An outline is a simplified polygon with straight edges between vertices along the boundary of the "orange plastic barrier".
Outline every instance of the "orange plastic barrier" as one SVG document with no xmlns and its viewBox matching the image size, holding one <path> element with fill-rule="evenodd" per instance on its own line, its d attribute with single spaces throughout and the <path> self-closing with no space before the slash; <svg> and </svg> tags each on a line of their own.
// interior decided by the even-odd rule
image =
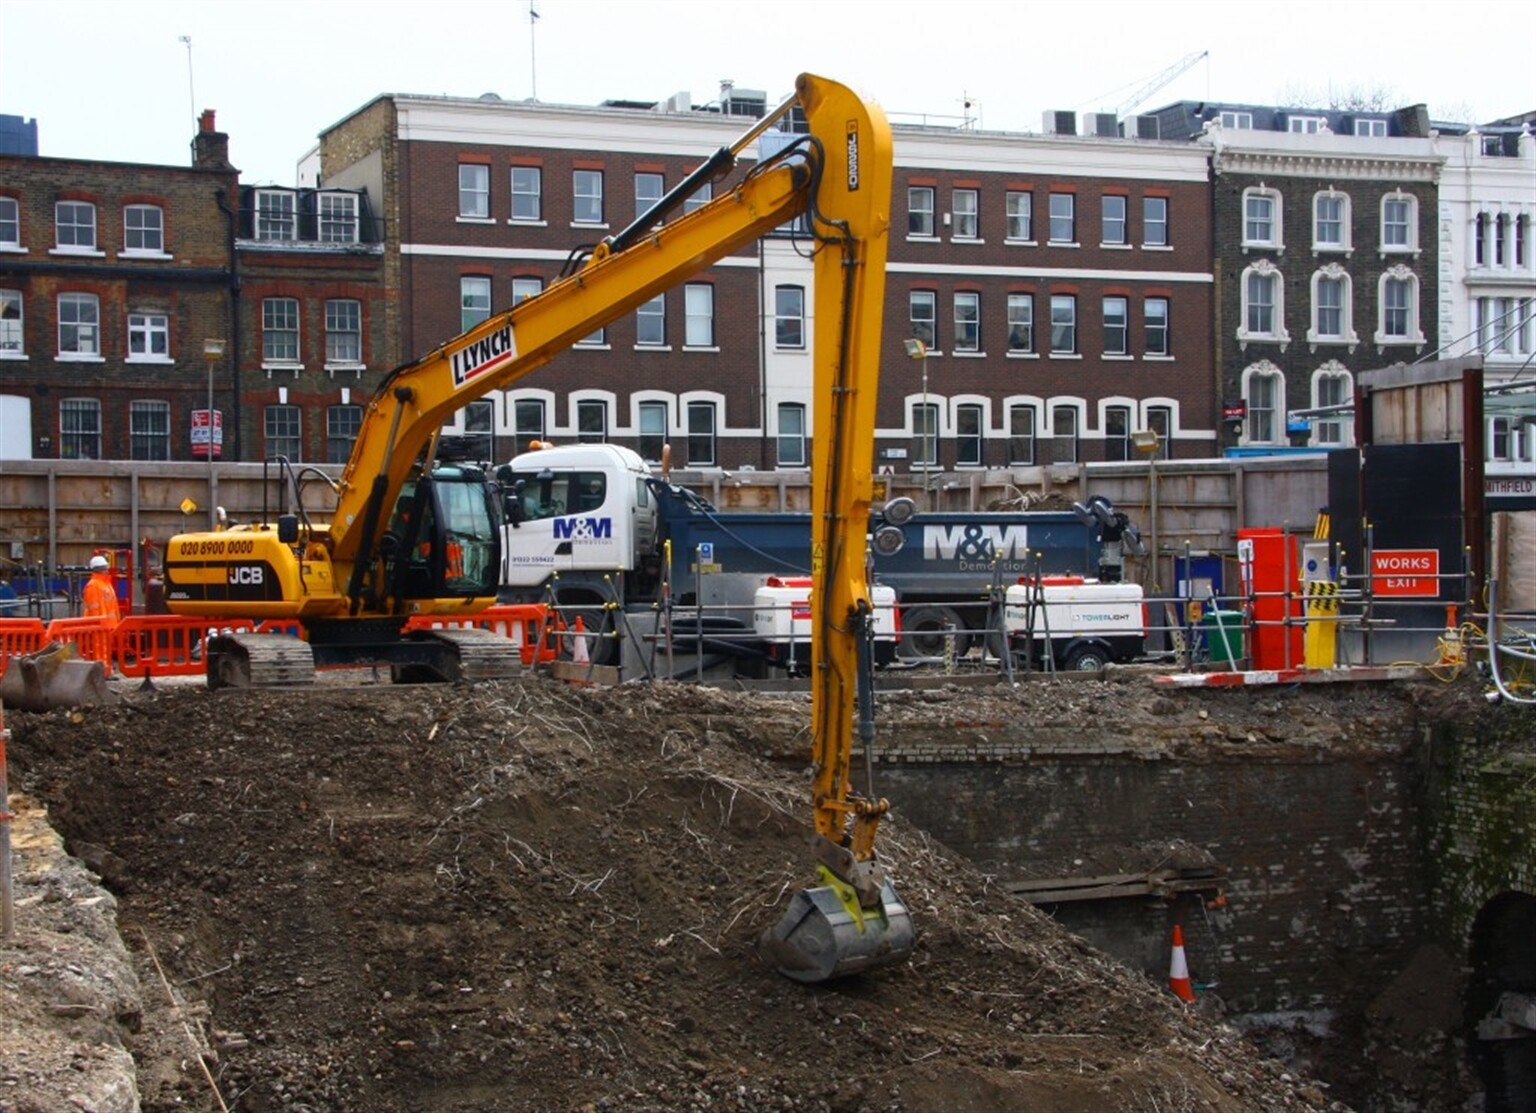
<svg viewBox="0 0 1536 1113">
<path fill-rule="evenodd" d="M 48 642 L 71 642 L 75 644 L 79 659 L 101 661 L 110 670 L 113 663 L 113 627 L 108 621 L 94 617 L 76 617 L 78 618 L 55 619 L 48 623 L 45 636 Z"/>
<path fill-rule="evenodd" d="M 440 628 L 478 628 L 492 631 L 518 642 L 523 666 L 552 661 L 558 656 L 559 636 L 565 625 L 545 604 L 522 604 L 518 605 L 497 605 L 463 618 L 434 615 L 413 616 L 406 623 L 406 631 Z"/>
<path fill-rule="evenodd" d="M 124 677 L 199 675 L 205 670 L 200 644 L 210 630 L 222 633 L 280 633 L 304 637 L 303 627 L 295 620 L 265 620 L 157 615 L 129 615 L 113 629 L 97 618 L 56 619 L 48 623 L 36 618 L 0 619 L 0 675 L 10 657 L 37 652 L 52 642 L 73 642 L 81 659 L 100 661 Z M 416 616 L 407 621 L 406 630 L 455 627 L 479 627 L 515 640 L 519 645 L 524 666 L 556 659 L 563 623 L 542 604 L 493 607 L 463 619 L 440 616 Z"/>
<path fill-rule="evenodd" d="M 113 633 L 112 650 L 119 673 L 125 677 L 199 675 L 205 667 L 200 648 L 203 637 L 211 630 L 236 633 L 267 632 L 298 633 L 298 623 L 257 622 L 251 619 L 210 618 L 169 615 L 135 615 L 124 618 Z"/>
<path fill-rule="evenodd" d="M 0 662 L 7 662 L 10 657 L 35 653 L 47 645 L 46 624 L 39 618 L 0 618 Z M 0 665 L 0 674 L 5 669 Z"/>
</svg>

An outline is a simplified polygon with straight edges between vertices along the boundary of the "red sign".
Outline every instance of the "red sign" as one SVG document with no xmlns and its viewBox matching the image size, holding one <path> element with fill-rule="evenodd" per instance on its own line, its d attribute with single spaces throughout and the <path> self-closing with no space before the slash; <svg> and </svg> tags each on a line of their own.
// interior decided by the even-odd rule
<svg viewBox="0 0 1536 1113">
<path fill-rule="evenodd" d="M 210 439 L 212 443 L 212 454 L 214 458 L 221 458 L 223 437 L 222 422 L 222 412 L 217 410 L 196 409 L 191 412 L 191 422 L 190 437 L 191 453 L 194 458 L 208 458 Z M 212 419 L 210 436 L 210 414 Z"/>
<path fill-rule="evenodd" d="M 1439 571 L 1439 551 L 1434 549 L 1387 550 L 1377 549 L 1372 552 L 1372 589 L 1375 595 L 1405 597 L 1437 597 L 1440 592 L 1438 577 Z"/>
</svg>

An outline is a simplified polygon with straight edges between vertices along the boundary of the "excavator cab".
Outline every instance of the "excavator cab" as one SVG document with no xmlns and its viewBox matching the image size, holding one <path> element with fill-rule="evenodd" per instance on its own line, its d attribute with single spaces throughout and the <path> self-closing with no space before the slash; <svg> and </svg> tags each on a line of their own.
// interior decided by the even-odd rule
<svg viewBox="0 0 1536 1113">
<path fill-rule="evenodd" d="M 500 563 L 500 507 L 495 487 L 478 468 L 461 465 L 437 467 L 431 472 L 404 484 L 379 547 L 389 594 L 401 600 L 487 597 L 496 594 Z"/>
</svg>

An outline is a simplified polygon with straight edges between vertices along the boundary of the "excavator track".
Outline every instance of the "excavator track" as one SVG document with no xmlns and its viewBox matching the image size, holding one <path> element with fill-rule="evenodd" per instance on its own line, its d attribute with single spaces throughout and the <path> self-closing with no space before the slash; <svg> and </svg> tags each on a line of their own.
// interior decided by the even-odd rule
<svg viewBox="0 0 1536 1113">
<path fill-rule="evenodd" d="M 436 629 L 427 636 L 451 646 L 457 657 L 457 679 L 468 681 L 506 678 L 519 675 L 522 667 L 520 646 L 509 639 L 487 630 L 473 629 Z"/>
<path fill-rule="evenodd" d="M 263 688 L 313 685 L 315 678 L 314 656 L 310 646 L 303 640 L 289 635 L 240 633 L 209 636 L 206 645 L 206 667 L 208 688 Z"/>
</svg>

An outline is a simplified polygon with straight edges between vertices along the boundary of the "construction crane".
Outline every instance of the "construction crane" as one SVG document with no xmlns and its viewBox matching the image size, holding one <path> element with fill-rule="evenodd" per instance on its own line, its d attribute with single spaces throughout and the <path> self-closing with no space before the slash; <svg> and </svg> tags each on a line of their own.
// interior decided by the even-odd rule
<svg viewBox="0 0 1536 1113">
<path fill-rule="evenodd" d="M 1123 100 L 1115 110 L 1115 115 L 1117 123 L 1122 121 L 1144 103 L 1155 93 L 1195 66 L 1199 62 L 1209 57 L 1209 50 L 1200 50 L 1186 55 L 1148 79 Z"/>
</svg>

